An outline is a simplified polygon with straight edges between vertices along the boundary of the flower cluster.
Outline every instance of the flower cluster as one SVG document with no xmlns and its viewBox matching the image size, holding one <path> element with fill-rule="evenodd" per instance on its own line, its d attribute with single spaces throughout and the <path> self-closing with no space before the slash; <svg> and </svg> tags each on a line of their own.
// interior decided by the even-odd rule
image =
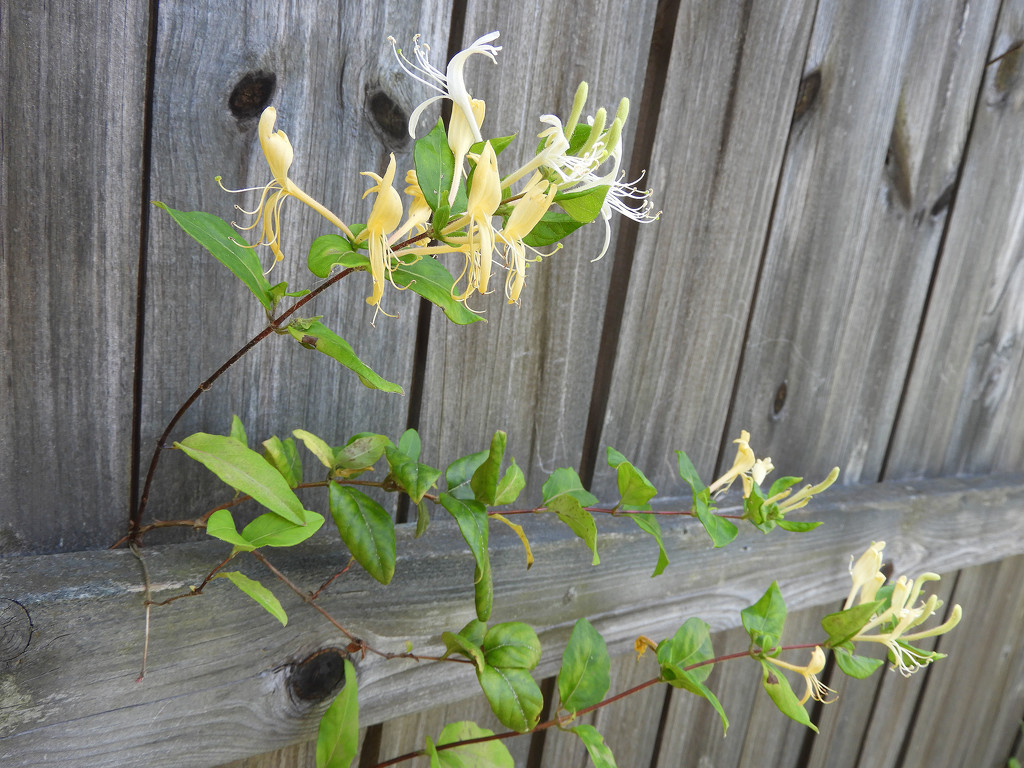
<svg viewBox="0 0 1024 768">
<path fill-rule="evenodd" d="M 890 661 L 905 677 L 945 655 L 916 648 L 910 643 L 923 639 L 944 634 L 954 628 L 962 617 L 961 605 L 955 605 L 944 623 L 927 630 L 909 632 L 932 616 L 943 603 L 933 594 L 919 602 L 924 584 L 941 578 L 936 574 L 926 572 L 913 581 L 901 575 L 892 586 L 887 596 L 883 594 L 886 577 L 880 570 L 885 542 L 874 542 L 851 568 L 852 587 L 844 605 L 844 609 L 877 602 L 876 611 L 852 638 L 852 642 L 876 642 L 887 646 Z"/>
<path fill-rule="evenodd" d="M 610 241 L 610 218 L 614 211 L 643 223 L 657 218 L 649 200 L 650 192 L 624 180 L 622 136 L 630 105 L 624 98 L 611 119 L 604 109 L 582 119 L 588 88 L 581 83 L 566 123 L 554 115 L 542 115 L 537 153 L 521 166 L 503 175 L 497 157 L 511 139 L 486 139 L 481 131 L 487 105 L 470 94 L 465 81 L 465 65 L 477 54 L 496 62 L 498 31 L 479 38 L 452 58 L 443 73 L 430 62 L 430 47 L 415 37 L 412 59 L 406 57 L 393 38 L 389 38 L 400 66 L 412 77 L 438 92 L 413 110 L 408 129 L 414 138 L 424 109 L 439 99 L 449 99 L 453 107 L 447 129 L 438 127 L 451 154 L 439 161 L 440 174 L 430 174 L 430 188 L 423 189 L 422 168 L 405 173 L 408 211 L 394 185 L 397 170 L 393 154 L 383 175 L 368 171 L 363 174 L 375 182 L 363 195 L 375 195 L 365 227 L 349 229 L 338 217 L 300 189 L 288 175 L 294 152 L 284 132 L 274 132 L 276 113 L 272 107 L 263 112 L 259 127 L 260 142 L 274 179 L 264 187 L 257 209 L 244 212 L 257 218 L 247 229 L 261 227 L 257 245 L 270 245 L 277 261 L 282 259 L 280 218 L 282 205 L 288 197 L 296 197 L 325 217 L 347 237 L 354 248 L 367 250 L 373 285 L 367 302 L 379 309 L 386 281 L 395 286 L 393 271 L 425 257 L 457 252 L 462 258 L 462 272 L 452 281 L 451 298 L 462 302 L 490 292 L 492 267 L 497 264 L 506 271 L 505 294 L 509 303 L 519 303 L 528 265 L 545 255 L 535 249 L 554 245 L 577 227 L 601 217 L 605 225 L 605 242 L 597 258 L 604 255 Z"/>
</svg>

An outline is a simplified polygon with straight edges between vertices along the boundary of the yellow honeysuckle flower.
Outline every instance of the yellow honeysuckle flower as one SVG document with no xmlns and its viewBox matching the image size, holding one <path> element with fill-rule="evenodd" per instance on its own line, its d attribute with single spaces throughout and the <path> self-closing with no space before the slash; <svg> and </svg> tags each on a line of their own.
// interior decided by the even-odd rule
<svg viewBox="0 0 1024 768">
<path fill-rule="evenodd" d="M 829 488 L 838 478 L 840 471 L 838 467 L 834 467 L 822 482 L 816 485 L 807 485 L 791 496 L 792 488 L 788 489 L 767 499 L 764 503 L 778 503 L 778 512 L 782 516 L 807 505 L 813 496 Z"/>
<path fill-rule="evenodd" d="M 811 658 L 808 664 L 802 667 L 791 664 L 772 657 L 766 657 L 768 662 L 781 668 L 796 672 L 803 676 L 806 683 L 806 690 L 799 702 L 801 706 L 810 698 L 823 703 L 830 703 L 835 701 L 835 697 L 830 698 L 829 694 L 836 694 L 836 691 L 823 684 L 816 676 L 824 669 L 826 657 L 824 652 L 820 646 L 816 646 L 812 652 Z"/>
<path fill-rule="evenodd" d="M 877 642 L 886 646 L 894 666 L 902 675 L 909 676 L 943 655 L 910 647 L 909 643 L 948 632 L 958 624 L 963 616 L 960 604 L 954 606 L 947 621 L 932 629 L 909 633 L 908 631 L 928 620 L 942 604 L 936 595 L 930 595 L 926 601 L 918 602 L 924 584 L 941 578 L 936 574 L 926 572 L 913 581 L 901 575 L 894 584 L 888 607 L 871 618 L 850 641 L 855 642 Z M 870 573 L 880 565 L 884 542 L 874 542 L 851 569 L 854 586 L 843 608 L 851 607 L 858 589 L 860 592 L 859 605 L 874 600 L 879 586 L 878 579 L 880 572 Z M 880 630 L 877 634 L 870 634 L 876 627 Z"/>
<path fill-rule="evenodd" d="M 460 108 L 452 111 L 448 132 L 448 142 L 454 156 L 454 167 L 455 171 L 448 197 L 449 207 L 453 204 L 456 197 L 461 179 L 465 174 L 465 158 L 472 144 L 480 139 L 475 138 L 479 133 L 485 114 L 485 101 L 478 99 L 471 99 L 472 121 L 468 120 Z"/>
<path fill-rule="evenodd" d="M 460 294 L 451 293 L 456 300 L 465 301 L 474 291 L 482 294 L 486 293 L 491 269 L 493 252 L 495 245 L 495 233 L 491 220 L 501 200 L 501 184 L 494 150 L 489 141 L 484 144 L 477 162 L 468 199 L 466 216 L 454 224 L 457 229 L 463 226 L 468 217 L 468 229 L 465 238 L 465 249 L 466 263 L 463 271 L 455 282 L 456 286 L 466 276 L 466 289 Z"/>
<path fill-rule="evenodd" d="M 426 224 L 431 218 L 433 214 L 420 188 L 415 170 L 411 169 L 406 174 L 405 180 L 407 185 L 404 191 L 411 199 L 406 220 L 401 227 L 392 233 L 389 239 L 392 243 L 411 235 L 426 232 Z"/>
<path fill-rule="evenodd" d="M 744 486 L 744 497 L 749 496 L 752 479 L 759 485 L 767 474 L 774 469 L 770 457 L 758 460 L 749 445 L 750 435 L 747 430 L 741 430 L 740 438 L 734 441 L 738 446 L 733 465 L 729 470 L 709 486 L 709 492 L 721 494 L 726 492 L 737 477 L 741 478 Z"/>
<path fill-rule="evenodd" d="M 378 182 L 365 191 L 363 198 L 372 193 L 377 195 L 364 231 L 359 236 L 360 240 L 368 240 L 368 246 L 373 284 L 371 296 L 366 299 L 367 303 L 379 308 L 385 279 L 390 278 L 393 254 L 388 239 L 388 234 L 397 228 L 402 219 L 403 209 L 400 194 L 392 187 L 396 170 L 394 154 L 392 152 L 387 169 L 383 177 L 373 172 L 361 172 Z"/>
<path fill-rule="evenodd" d="M 549 208 L 558 190 L 556 185 L 550 183 L 536 173 L 524 189 L 510 214 L 506 226 L 497 234 L 505 244 L 505 258 L 508 274 L 506 281 L 506 294 L 510 304 L 518 301 L 524 283 L 527 260 L 523 240 L 534 228 Z"/>
<path fill-rule="evenodd" d="M 273 176 L 273 180 L 263 187 L 260 202 L 255 210 L 247 211 L 236 206 L 248 215 L 257 215 L 256 219 L 250 226 L 238 228 L 248 231 L 260 225 L 260 239 L 254 246 L 269 245 L 275 257 L 275 263 L 284 258 L 280 245 L 280 215 L 282 206 L 288 197 L 294 197 L 312 208 L 337 227 L 348 237 L 352 237 L 351 231 L 336 215 L 301 189 L 289 178 L 288 173 L 294 158 L 294 151 L 284 131 L 274 131 L 276 120 L 276 109 L 268 106 L 262 113 L 258 127 L 258 134 L 263 152 Z M 241 192 L 249 190 L 226 190 L 236 192 Z"/>
</svg>

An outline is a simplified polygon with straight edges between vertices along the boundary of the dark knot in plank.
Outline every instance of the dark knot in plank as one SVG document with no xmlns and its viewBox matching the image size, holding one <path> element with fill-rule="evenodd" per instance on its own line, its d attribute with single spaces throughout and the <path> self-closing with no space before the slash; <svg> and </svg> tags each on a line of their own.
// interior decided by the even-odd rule
<svg viewBox="0 0 1024 768">
<path fill-rule="evenodd" d="M 234 87 L 228 99 L 228 106 L 234 117 L 239 120 L 258 117 L 270 102 L 276 89 L 276 76 L 273 72 L 257 71 L 245 74 Z"/>
<path fill-rule="evenodd" d="M 332 647 L 319 650 L 304 660 L 293 664 L 288 674 L 288 686 L 292 695 L 296 700 L 307 703 L 318 703 L 333 695 L 344 682 L 344 661 L 349 657 L 344 650 Z"/>
</svg>

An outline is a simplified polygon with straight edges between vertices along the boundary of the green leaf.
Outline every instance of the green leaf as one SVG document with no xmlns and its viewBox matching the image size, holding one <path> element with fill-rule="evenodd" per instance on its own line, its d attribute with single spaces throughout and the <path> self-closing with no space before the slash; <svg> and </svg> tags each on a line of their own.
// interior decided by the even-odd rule
<svg viewBox="0 0 1024 768">
<path fill-rule="evenodd" d="M 425 494 L 434 486 L 441 475 L 441 471 L 427 465 L 419 463 L 399 450 L 389 446 L 385 451 L 392 479 L 410 496 L 414 503 L 419 504 Z"/>
<path fill-rule="evenodd" d="M 254 248 L 239 243 L 241 237 L 232 226 L 220 218 L 201 211 L 187 212 L 178 211 L 160 202 L 153 202 L 156 206 L 168 212 L 179 226 L 239 278 L 260 302 L 268 312 L 273 310 L 274 306 L 270 291 L 270 285 L 263 273 L 262 266 Z"/>
<path fill-rule="evenodd" d="M 292 434 L 301 441 L 305 446 L 323 465 L 329 469 L 333 469 L 335 465 L 334 451 L 327 442 L 315 435 L 305 430 L 299 429 L 295 429 Z"/>
<path fill-rule="evenodd" d="M 486 664 L 496 668 L 510 668 L 532 670 L 538 665 L 541 655 L 541 645 L 536 633 L 530 626 L 522 622 L 504 622 L 493 626 L 486 633 L 482 645 Z"/>
<path fill-rule="evenodd" d="M 238 571 L 220 571 L 213 578 L 227 578 L 239 589 L 255 601 L 283 625 L 287 625 L 287 616 L 279 601 L 273 593 L 259 582 Z"/>
<path fill-rule="evenodd" d="M 463 745 L 444 750 L 437 750 L 428 736 L 426 750 L 431 762 L 431 768 L 489 768 L 514 768 L 514 760 L 502 741 L 494 740 Z M 437 739 L 437 746 L 441 746 L 494 735 L 493 731 L 477 726 L 474 722 L 464 721 L 446 725 Z"/>
<path fill-rule="evenodd" d="M 417 520 L 416 525 L 415 538 L 418 538 L 425 533 L 429 524 L 429 514 L 425 504 L 422 501 L 417 504 Z"/>
<path fill-rule="evenodd" d="M 696 494 L 704 490 L 706 486 L 702 482 L 692 462 L 684 451 L 676 450 L 679 473 L 682 479 L 691 487 L 692 491 Z"/>
<path fill-rule="evenodd" d="M 828 636 L 827 645 L 834 648 L 839 646 L 851 640 L 868 622 L 875 613 L 883 604 L 885 600 L 878 600 L 853 606 L 848 609 L 826 615 L 821 622 L 822 628 Z"/>
<path fill-rule="evenodd" d="M 605 744 L 603 736 L 592 724 L 581 724 L 567 729 L 577 735 L 584 745 L 595 768 L 617 768 L 614 757 L 609 747 Z"/>
<path fill-rule="evenodd" d="M 470 479 L 479 466 L 487 459 L 489 451 L 482 451 L 459 458 L 451 463 L 445 471 L 445 476 L 448 493 L 457 498 L 465 500 L 475 500 L 475 496 L 469 484 Z"/>
<path fill-rule="evenodd" d="M 577 499 L 565 493 L 552 499 L 545 505 L 581 539 L 593 553 L 592 565 L 597 565 L 600 561 L 597 551 L 597 529 L 592 515 L 582 507 Z"/>
<path fill-rule="evenodd" d="M 243 445 L 247 445 L 247 435 L 243 424 L 237 415 L 233 415 L 230 429 L 229 436 L 239 441 Z"/>
<path fill-rule="evenodd" d="M 472 619 L 459 630 L 458 634 L 467 639 L 479 647 L 483 644 L 487 631 L 487 627 L 486 623 L 477 619 Z"/>
<path fill-rule="evenodd" d="M 478 618 L 482 621 L 486 621 L 490 615 L 493 598 L 493 583 L 488 551 L 488 516 L 485 506 L 472 499 L 460 499 L 448 493 L 442 492 L 439 499 L 441 504 L 455 519 L 463 536 L 470 548 L 476 562 L 474 578 L 475 603 Z"/>
<path fill-rule="evenodd" d="M 358 684 L 354 666 L 346 659 L 344 663 L 345 673 L 345 680 L 343 688 L 323 716 L 320 722 L 316 746 L 316 768 L 349 768 L 358 751 L 359 745 L 359 731 L 357 689 Z"/>
<path fill-rule="evenodd" d="M 681 688 L 704 698 L 710 702 L 719 715 L 723 725 L 723 733 L 727 731 L 728 719 L 718 699 L 703 683 L 711 673 L 713 665 L 701 663 L 714 657 L 708 623 L 696 618 L 689 618 L 672 638 L 664 640 L 658 645 L 657 656 L 661 669 L 661 678 L 674 687 Z M 687 670 L 687 666 L 697 665 L 693 669 Z"/>
<path fill-rule="evenodd" d="M 511 729 L 521 733 L 527 732 L 537 725 L 543 705 L 543 697 L 539 687 L 527 671 L 519 669 L 497 669 L 486 664 L 476 672 L 479 683 L 494 713 L 501 723 Z"/>
<path fill-rule="evenodd" d="M 389 438 L 384 435 L 373 433 L 358 433 L 349 439 L 345 446 L 334 449 L 334 455 L 333 464 L 339 476 L 351 477 L 361 473 L 371 468 L 392 444 Z"/>
<path fill-rule="evenodd" d="M 413 460 L 418 460 L 421 454 L 422 449 L 420 436 L 415 429 L 410 428 L 405 431 L 400 438 L 398 444 L 398 450 Z"/>
<path fill-rule="evenodd" d="M 548 210 L 532 231 L 522 241 L 527 245 L 534 248 L 545 247 L 554 244 L 584 225 L 569 214 Z"/>
<path fill-rule="evenodd" d="M 259 503 L 285 519 L 302 526 L 311 513 L 305 510 L 285 479 L 259 454 L 229 436 L 196 433 L 173 445 L 205 466 L 231 487 L 251 497 Z"/>
<path fill-rule="evenodd" d="M 775 479 L 768 492 L 767 497 L 772 497 L 780 493 L 801 481 L 803 477 L 794 477 L 786 476 Z"/>
<path fill-rule="evenodd" d="M 695 508 L 696 515 L 711 539 L 715 548 L 724 547 L 738 535 L 738 527 L 729 520 L 717 515 L 705 504 L 696 503 Z"/>
<path fill-rule="evenodd" d="M 265 546 L 284 547 L 293 546 L 306 540 L 316 533 L 323 526 L 324 518 L 316 512 L 307 511 L 307 523 L 300 527 L 272 513 L 268 513 L 258 516 L 242 530 L 242 536 L 249 544 L 251 548 L 257 548 Z"/>
<path fill-rule="evenodd" d="M 521 469 L 515 462 L 515 458 L 510 458 L 510 466 L 497 485 L 495 503 L 497 505 L 505 505 L 514 503 L 525 486 L 525 477 Z"/>
<path fill-rule="evenodd" d="M 881 659 L 872 658 L 857 655 L 842 647 L 833 648 L 837 665 L 847 675 L 857 679 L 864 679 L 871 675 L 885 662 Z"/>
<path fill-rule="evenodd" d="M 244 551 L 250 551 L 255 548 L 250 542 L 239 534 L 230 511 L 226 509 L 219 509 L 208 518 L 206 526 L 206 534 L 232 544 L 235 552 Z"/>
<path fill-rule="evenodd" d="M 773 667 L 769 662 L 762 660 L 763 673 L 762 677 L 763 687 L 777 707 L 783 714 L 797 722 L 810 728 L 817 733 L 817 727 L 812 724 L 808 714 L 793 691 L 785 677 Z"/>
<path fill-rule="evenodd" d="M 648 503 L 657 493 L 656 489 L 641 471 L 629 462 L 615 449 L 607 447 L 607 461 L 617 472 L 617 483 L 622 506 L 629 508 L 649 508 Z"/>
<path fill-rule="evenodd" d="M 811 531 L 822 525 L 822 522 L 802 521 L 792 521 L 784 519 L 777 520 L 777 526 L 789 532 L 794 532 L 799 533 Z"/>
<path fill-rule="evenodd" d="M 292 490 L 302 482 L 302 469 L 301 458 L 298 453 L 294 440 L 287 437 L 283 442 L 277 436 L 274 436 L 263 442 L 264 449 L 263 458 L 279 472 Z"/>
<path fill-rule="evenodd" d="M 477 616 L 480 620 L 485 621 L 489 619 L 492 611 L 493 603 L 493 575 L 489 559 L 477 566 L 474 575 L 474 604 Z"/>
<path fill-rule="evenodd" d="M 356 374 L 362 384 L 369 388 L 393 393 L 404 394 L 403 390 L 399 385 L 386 380 L 370 368 L 356 356 L 350 344 L 325 326 L 318 320 L 309 321 L 293 320 L 287 327 L 288 332 L 305 347 L 317 350 L 337 361 Z"/>
<path fill-rule="evenodd" d="M 371 576 L 383 584 L 388 584 L 394 575 L 396 556 L 395 526 L 387 511 L 365 493 L 331 482 L 329 490 L 329 504 L 331 513 L 343 541 L 353 556 Z"/>
<path fill-rule="evenodd" d="M 708 624 L 697 618 L 690 618 L 685 622 L 671 639 L 667 639 L 658 644 L 657 659 L 661 665 L 673 665 L 682 668 L 697 664 L 701 665 L 687 672 L 688 676 L 702 683 L 711 673 L 713 665 L 701 663 L 714 657 Z"/>
<path fill-rule="evenodd" d="M 449 145 L 443 122 L 439 119 L 434 128 L 426 135 L 415 141 L 413 152 L 417 180 L 425 199 L 432 211 L 436 211 L 442 199 L 446 204 L 454 175 L 454 156 Z"/>
<path fill-rule="evenodd" d="M 468 309 L 465 304 L 454 299 L 453 294 L 454 278 L 444 265 L 432 258 L 423 258 L 413 263 L 400 263 L 392 272 L 391 277 L 398 286 L 409 289 L 439 307 L 450 321 L 458 325 L 467 325 L 475 322 L 484 321 L 484 317 Z"/>
<path fill-rule="evenodd" d="M 495 501 L 501 466 L 507 442 L 507 436 L 505 432 L 499 430 L 494 433 L 488 455 L 484 462 L 474 472 L 470 481 L 470 485 L 477 500 L 486 505 L 493 505 Z"/>
<path fill-rule="evenodd" d="M 642 530 L 651 535 L 655 539 L 659 549 L 659 555 L 654 570 L 652 574 L 652 578 L 661 575 L 669 563 L 669 560 L 664 545 L 659 521 L 655 515 L 651 514 L 626 514 L 625 516 L 631 518 Z"/>
<path fill-rule="evenodd" d="M 473 637 L 466 637 L 464 628 L 460 633 L 442 632 L 442 639 L 446 647 L 445 657 L 453 653 L 457 653 L 473 661 L 477 669 L 481 669 L 484 665 L 484 655 L 479 642 Z"/>
<path fill-rule="evenodd" d="M 542 503 L 545 507 L 553 499 L 564 494 L 576 499 L 583 506 L 592 506 L 598 503 L 598 499 L 583 487 L 582 483 L 576 471 L 571 468 L 559 468 L 552 473 L 542 486 Z"/>
<path fill-rule="evenodd" d="M 555 197 L 554 201 L 575 220 L 585 224 L 593 221 L 599 215 L 604 204 L 609 187 L 607 184 L 576 192 L 564 193 Z"/>
<path fill-rule="evenodd" d="M 741 611 L 742 624 L 750 636 L 753 644 L 763 651 L 769 651 L 778 645 L 782 636 L 787 612 L 786 605 L 776 580 L 771 585 L 761 598 L 754 604 Z"/>
<path fill-rule="evenodd" d="M 562 657 L 562 664 L 557 679 L 561 707 L 573 714 L 580 710 L 598 703 L 605 697 L 610 685 L 610 659 L 604 639 L 584 617 L 576 622 Z"/>
<path fill-rule="evenodd" d="M 503 150 L 515 139 L 516 134 L 487 139 L 490 143 L 496 155 L 500 155 Z M 480 154 L 484 148 L 485 141 L 480 141 L 472 144 L 469 150 L 469 154 Z"/>
<path fill-rule="evenodd" d="M 357 252 L 355 247 L 345 236 L 334 234 L 328 234 L 316 238 L 311 245 L 307 259 L 307 266 L 314 275 L 320 278 L 326 278 L 337 264 L 345 268 L 360 268 L 368 264 L 368 258 Z"/>
</svg>

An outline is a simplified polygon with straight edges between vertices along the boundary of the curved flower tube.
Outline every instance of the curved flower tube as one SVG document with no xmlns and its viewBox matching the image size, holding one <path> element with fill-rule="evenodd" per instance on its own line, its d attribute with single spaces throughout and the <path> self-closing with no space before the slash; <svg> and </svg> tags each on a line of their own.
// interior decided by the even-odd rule
<svg viewBox="0 0 1024 768">
<path fill-rule="evenodd" d="M 537 172 L 524 189 L 510 214 L 506 226 L 497 234 L 505 244 L 505 258 L 508 274 L 506 281 L 506 295 L 510 304 L 518 301 L 525 280 L 526 260 L 524 239 L 534 228 L 549 208 L 558 190 L 557 186 L 549 182 Z"/>
<path fill-rule="evenodd" d="M 495 233 L 491 220 L 501 200 L 501 183 L 494 150 L 489 141 L 484 144 L 475 168 L 472 186 L 469 193 L 466 214 L 469 221 L 466 239 L 466 264 L 456 283 L 457 285 L 465 275 L 467 281 L 465 290 L 461 294 L 451 293 L 456 300 L 463 301 L 474 292 L 482 294 L 487 292 L 495 240 Z"/>
<path fill-rule="evenodd" d="M 396 169 L 394 154 L 392 152 L 387 169 L 383 177 L 373 172 L 362 172 L 361 175 L 367 176 L 378 182 L 364 192 L 363 198 L 374 192 L 377 195 L 364 231 L 359 236 L 360 240 L 367 239 L 373 284 L 371 296 L 366 299 L 367 303 L 379 309 L 385 278 L 390 279 L 393 255 L 388 239 L 388 234 L 397 228 L 401 221 L 403 213 L 403 208 L 400 194 L 392 187 Z"/>
<path fill-rule="evenodd" d="M 454 55 L 448 64 L 445 74 L 429 63 L 429 46 L 419 42 L 419 35 L 414 36 L 414 54 L 418 63 L 414 64 L 406 58 L 393 37 L 389 38 L 400 65 L 411 77 L 441 94 L 426 100 L 415 108 L 410 117 L 409 126 L 410 135 L 414 138 L 417 124 L 424 109 L 435 101 L 444 98 L 449 98 L 462 114 L 470 127 L 474 142 L 482 141 L 479 124 L 475 120 L 469 93 L 465 85 L 463 70 L 469 58 L 475 54 L 483 54 L 496 63 L 496 54 L 502 47 L 489 44 L 499 37 L 500 32 L 494 31 L 477 39 L 466 49 Z"/>
<path fill-rule="evenodd" d="M 250 226 L 238 228 L 244 231 L 260 227 L 260 239 L 252 246 L 269 245 L 275 257 L 275 264 L 284 258 L 280 245 L 280 219 L 281 209 L 287 197 L 294 197 L 307 205 L 340 229 L 347 237 L 352 238 L 352 232 L 336 215 L 301 189 L 289 178 L 288 173 L 294 158 L 294 151 L 284 131 L 273 131 L 276 120 L 276 109 L 268 106 L 263 112 L 259 122 L 258 133 L 262 149 L 273 176 L 272 180 L 263 187 L 260 202 L 255 210 L 249 211 L 240 208 L 245 214 L 258 216 Z M 241 192 L 246 190 L 227 190 Z"/>
</svg>

